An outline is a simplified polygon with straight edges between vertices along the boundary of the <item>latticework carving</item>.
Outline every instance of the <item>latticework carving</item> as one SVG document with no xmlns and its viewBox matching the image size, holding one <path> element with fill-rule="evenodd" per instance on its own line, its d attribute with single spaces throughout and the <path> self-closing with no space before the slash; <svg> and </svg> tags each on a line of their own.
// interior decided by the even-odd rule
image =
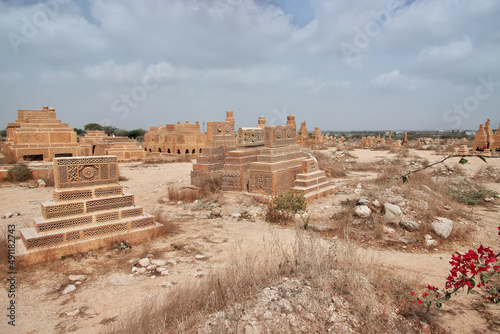
<svg viewBox="0 0 500 334">
<path fill-rule="evenodd" d="M 69 203 L 67 204 L 61 204 L 46 206 L 42 205 L 42 214 L 45 219 L 50 219 L 67 216 L 76 215 L 84 213 L 84 203 Z"/>
<path fill-rule="evenodd" d="M 80 239 L 80 236 L 79 231 L 73 231 L 75 232 L 70 232 L 66 234 L 66 241 L 72 241 Z"/>
<path fill-rule="evenodd" d="M 49 246 L 55 246 L 59 244 L 63 243 L 64 239 L 63 234 L 59 234 L 57 235 L 48 236 L 44 237 L 40 237 L 35 239 L 26 240 L 26 246 L 28 249 L 44 247 Z"/>
<path fill-rule="evenodd" d="M 119 213 L 117 212 L 109 212 L 111 213 L 107 213 L 96 215 L 96 221 L 97 223 L 101 223 L 106 222 L 119 220 Z"/>
<path fill-rule="evenodd" d="M 140 216 L 143 215 L 143 211 L 142 207 L 140 207 L 136 208 L 127 210 L 123 210 L 121 211 L 121 215 L 122 219 L 123 219 Z"/>
<path fill-rule="evenodd" d="M 109 234 L 123 231 L 127 230 L 127 223 L 120 223 L 118 224 L 108 225 L 87 229 L 82 231 L 83 236 L 86 237 L 94 237 Z"/>
<path fill-rule="evenodd" d="M 117 197 L 107 198 L 96 200 L 91 200 L 86 203 L 86 212 L 94 212 L 103 210 L 107 210 L 119 208 L 129 206 L 133 206 L 134 202 L 133 199 L 133 195 L 123 195 L 125 196 Z"/>
<path fill-rule="evenodd" d="M 56 230 L 60 230 L 73 227 L 80 226 L 92 223 L 92 216 L 85 216 L 81 217 L 77 217 L 69 219 L 63 220 L 59 220 L 52 222 L 37 224 L 37 227 L 40 232 L 44 232 Z"/>
<path fill-rule="evenodd" d="M 63 192 L 55 191 L 53 193 L 53 197 L 54 201 L 70 201 L 87 199 L 91 199 L 92 197 L 92 190 L 90 189 L 86 189 L 88 190 L 84 190 L 64 191 Z"/>
<path fill-rule="evenodd" d="M 141 219 L 132 221 L 131 224 L 131 229 L 143 228 L 144 227 L 150 226 L 155 224 L 154 217 L 148 217 Z"/>
<path fill-rule="evenodd" d="M 101 188 L 95 190 L 95 196 L 98 197 L 104 197 L 116 195 L 121 195 L 123 190 L 121 186 L 119 186 L 115 187 Z"/>
</svg>

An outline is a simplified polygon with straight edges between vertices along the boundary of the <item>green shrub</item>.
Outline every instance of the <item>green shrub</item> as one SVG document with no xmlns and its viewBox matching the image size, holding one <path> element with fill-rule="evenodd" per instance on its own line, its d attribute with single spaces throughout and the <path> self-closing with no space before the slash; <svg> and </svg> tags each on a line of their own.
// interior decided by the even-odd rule
<svg viewBox="0 0 500 334">
<path fill-rule="evenodd" d="M 290 190 L 287 191 L 282 192 L 275 196 L 270 204 L 268 204 L 266 215 L 266 221 L 270 222 L 274 222 L 285 221 L 290 220 L 292 216 L 296 213 L 300 211 L 306 211 L 307 205 L 304 195 L 302 194 L 295 193 Z"/>
<path fill-rule="evenodd" d="M 456 201 L 466 204 L 471 205 L 476 205 L 484 198 L 496 195 L 496 192 L 488 189 L 476 183 L 466 180 L 465 181 L 455 184 L 450 185 L 447 189 L 449 196 Z"/>
<path fill-rule="evenodd" d="M 32 178 L 32 173 L 31 169 L 29 169 L 27 165 L 23 163 L 18 163 L 8 171 L 7 180 L 13 182 L 22 182 Z"/>
</svg>

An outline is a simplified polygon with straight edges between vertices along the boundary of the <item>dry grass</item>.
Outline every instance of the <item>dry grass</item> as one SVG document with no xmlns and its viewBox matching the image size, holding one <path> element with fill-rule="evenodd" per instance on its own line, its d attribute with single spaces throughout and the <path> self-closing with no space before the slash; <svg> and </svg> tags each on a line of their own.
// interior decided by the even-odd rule
<svg viewBox="0 0 500 334">
<path fill-rule="evenodd" d="M 203 187 L 190 186 L 186 186 L 172 185 L 168 187 L 168 197 L 170 201 L 176 202 L 181 201 L 186 203 L 190 203 L 196 200 L 205 199 L 212 199 L 216 198 L 220 194 L 222 183 L 222 179 L 219 175 L 206 180 Z"/>
<path fill-rule="evenodd" d="M 195 158 L 188 155 L 174 155 L 170 156 L 166 155 L 158 155 L 156 156 L 152 156 L 148 157 L 142 161 L 143 165 L 147 166 L 150 165 L 155 165 L 169 163 L 188 163 L 192 162 L 190 159 Z"/>
<path fill-rule="evenodd" d="M 361 333 L 398 333 L 417 332 L 408 319 L 382 316 L 391 313 L 394 303 L 403 308 L 408 318 L 413 317 L 413 311 L 403 306 L 408 304 L 405 295 L 412 287 L 401 279 L 385 272 L 372 260 L 367 260 L 355 249 L 347 244 L 317 239 L 306 233 L 298 231 L 294 239 L 286 241 L 270 235 L 260 250 L 246 253 L 238 248 L 234 249 L 228 265 L 222 270 L 211 273 L 202 279 L 187 281 L 172 288 L 168 294 L 149 299 L 135 311 L 130 313 L 120 322 L 111 325 L 108 329 L 108 333 L 191 333 L 204 326 L 205 322 L 209 315 L 222 310 L 234 315 L 238 313 L 237 304 L 244 303 L 243 308 L 250 309 L 255 302 L 254 297 L 263 288 L 281 282 L 283 277 L 299 278 L 309 281 L 313 290 L 319 298 L 310 300 L 308 304 L 301 305 L 307 310 L 315 302 L 319 307 L 315 315 L 316 326 L 324 330 L 330 313 L 328 306 L 332 301 L 333 296 L 340 296 L 349 301 L 349 311 L 357 321 L 356 330 Z M 237 332 L 239 317 L 235 315 L 236 319 L 225 320 L 224 332 Z M 304 319 L 309 312 L 295 310 L 293 314 L 297 319 Z M 279 332 L 280 324 L 274 321 L 276 328 L 265 328 L 269 332 Z M 385 299 L 385 304 L 379 303 L 380 299 Z"/>
<path fill-rule="evenodd" d="M 327 177 L 334 178 L 339 178 L 343 177 L 347 175 L 347 168 L 345 161 L 341 160 L 333 160 L 331 155 L 329 152 L 317 151 L 311 151 L 311 154 L 315 157 L 318 162 L 319 169 L 324 171 Z"/>
</svg>

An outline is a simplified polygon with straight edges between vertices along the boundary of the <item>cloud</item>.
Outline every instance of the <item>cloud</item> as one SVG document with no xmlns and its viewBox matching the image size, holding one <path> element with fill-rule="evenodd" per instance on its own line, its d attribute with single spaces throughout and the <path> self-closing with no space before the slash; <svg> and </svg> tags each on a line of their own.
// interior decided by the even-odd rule
<svg viewBox="0 0 500 334">
<path fill-rule="evenodd" d="M 131 63 L 120 65 L 122 64 L 116 64 L 114 60 L 108 60 L 98 65 L 88 65 L 83 68 L 83 75 L 88 78 L 93 80 L 100 81 L 111 81 L 119 83 L 130 82 L 135 82 L 141 79 L 143 75 L 144 69 L 141 61 L 138 60 Z"/>
<path fill-rule="evenodd" d="M 399 69 L 386 73 L 382 74 L 373 78 L 370 83 L 370 86 L 380 88 L 388 88 L 404 90 L 412 90 L 421 87 L 426 82 L 422 79 L 401 74 Z"/>
<path fill-rule="evenodd" d="M 468 36 L 464 36 L 459 40 L 454 40 L 449 43 L 445 45 L 437 46 L 430 46 L 422 50 L 419 55 L 418 61 L 423 62 L 432 62 L 438 65 L 441 65 L 452 62 L 460 62 L 467 59 L 469 57 L 475 52 L 475 49 L 470 38 Z"/>
</svg>

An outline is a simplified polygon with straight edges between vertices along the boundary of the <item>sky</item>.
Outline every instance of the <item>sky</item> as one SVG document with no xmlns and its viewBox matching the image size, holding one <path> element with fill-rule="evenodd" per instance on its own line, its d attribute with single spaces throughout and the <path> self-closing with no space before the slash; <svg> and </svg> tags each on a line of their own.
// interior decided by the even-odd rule
<svg viewBox="0 0 500 334">
<path fill-rule="evenodd" d="M 45 105 L 55 108 L 58 118 L 72 127 L 81 128 L 88 123 L 98 123 L 128 130 L 187 121 L 193 122 L 224 121 L 226 110 L 233 110 L 237 126 L 257 126 L 258 116 L 265 116 L 269 125 L 283 125 L 289 113 L 295 114 L 297 125 L 306 120 L 309 131 L 319 126 L 321 130 L 431 130 L 476 129 L 490 117 L 493 129 L 497 129 L 500 119 L 500 0 L 211 0 L 95 0 L 83 1 L 61 0 L 38 1 L 0 0 L 0 127 L 15 121 L 17 109 L 40 109 Z"/>
</svg>

